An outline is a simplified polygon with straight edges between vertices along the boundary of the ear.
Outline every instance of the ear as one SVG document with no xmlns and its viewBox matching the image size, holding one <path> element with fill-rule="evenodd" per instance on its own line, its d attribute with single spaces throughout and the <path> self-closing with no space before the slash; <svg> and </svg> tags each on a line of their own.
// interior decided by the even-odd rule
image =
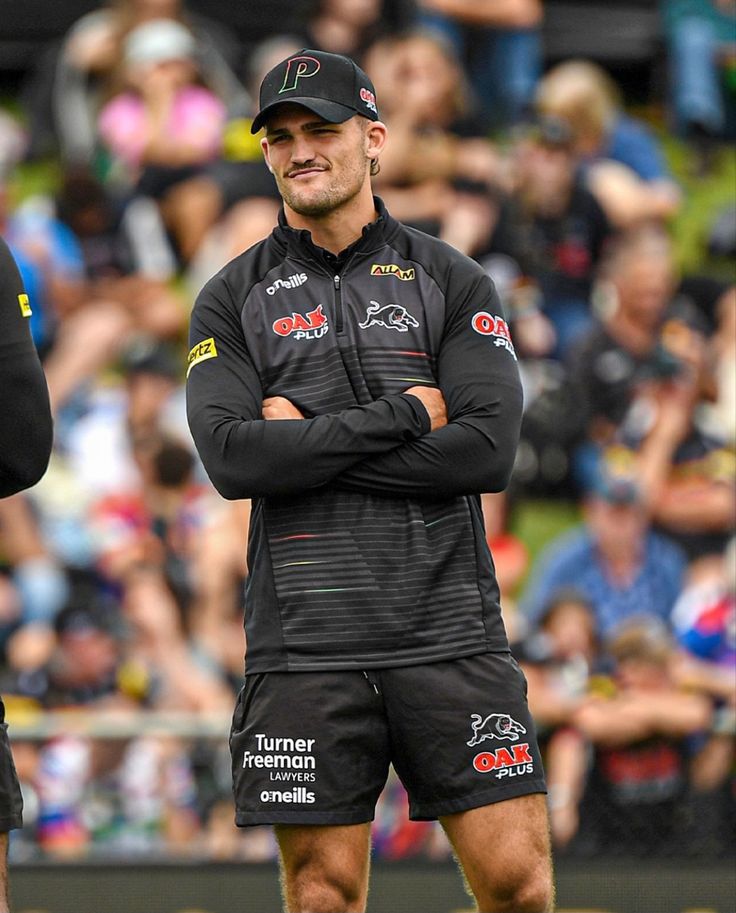
<svg viewBox="0 0 736 913">
<path fill-rule="evenodd" d="M 268 143 L 264 136 L 260 141 L 261 147 L 266 164 L 269 171 L 273 174 L 274 170 L 271 164 L 270 159 Z"/>
<path fill-rule="evenodd" d="M 385 145 L 387 138 L 387 129 L 385 124 L 380 121 L 371 122 L 366 131 L 367 148 L 366 153 L 368 158 L 374 160 L 379 157 Z"/>
</svg>

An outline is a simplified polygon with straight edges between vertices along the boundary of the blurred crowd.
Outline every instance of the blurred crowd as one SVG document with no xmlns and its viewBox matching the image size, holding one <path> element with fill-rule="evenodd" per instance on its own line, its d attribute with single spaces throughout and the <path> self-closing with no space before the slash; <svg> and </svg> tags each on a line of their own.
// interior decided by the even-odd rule
<svg viewBox="0 0 736 913">
<path fill-rule="evenodd" d="M 269 233 L 278 214 L 279 195 L 249 129 L 261 77 L 275 62 L 305 46 L 353 55 L 371 75 L 391 138 L 374 185 L 394 216 L 452 244 L 481 263 L 495 281 L 511 324 L 525 390 L 525 416 L 516 469 L 507 493 L 482 497 L 487 533 L 497 566 L 509 636 L 528 679 L 530 701 L 545 752 L 554 840 L 559 852 L 591 856 L 615 853 L 718 856 L 735 837 L 736 628 L 736 287 L 720 266 L 736 253 L 734 199 L 714 215 L 696 273 L 681 274 L 672 244 L 672 226 L 689 202 L 669 168 L 662 138 L 682 149 L 694 176 L 716 171 L 736 130 L 736 4 L 730 0 L 664 0 L 661 35 L 668 76 L 653 119 L 633 116 L 613 75 L 593 60 L 545 61 L 542 0 L 431 0 L 385 5 L 379 0 L 315 1 L 306 29 L 289 28 L 247 49 L 224 24 L 191 12 L 181 0 L 110 0 L 79 20 L 40 63 L 19 99 L 0 114 L 0 228 L 20 266 L 33 307 L 32 331 L 47 374 L 56 425 L 54 454 L 46 477 L 31 491 L 0 502 L 0 680 L 26 805 L 26 828 L 12 835 L 15 858 L 172 853 L 224 860 L 273 858 L 274 842 L 262 828 L 237 833 L 232 820 L 227 724 L 243 671 L 242 605 L 249 503 L 223 501 L 208 483 L 188 434 L 183 408 L 188 312 L 199 287 L 228 260 Z M 405 822 L 406 796 L 392 777 L 379 806 L 374 837 L 376 854 L 388 858 L 450 854 L 437 825 Z M 519 507 L 572 504 L 580 523 L 553 538 L 533 561 L 514 524 Z M 45 710 L 77 721 L 45 737 L 31 734 Z M 168 715 L 179 726 L 135 727 L 144 712 Z M 52 175 L 36 193 L 22 179 L 41 165 Z M 198 733 L 196 720 L 222 721 L 222 736 Z"/>
</svg>

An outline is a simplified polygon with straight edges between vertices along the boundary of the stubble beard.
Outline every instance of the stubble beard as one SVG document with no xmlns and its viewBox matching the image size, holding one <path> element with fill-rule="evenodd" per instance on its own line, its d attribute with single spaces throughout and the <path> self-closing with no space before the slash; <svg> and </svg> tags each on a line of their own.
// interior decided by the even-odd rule
<svg viewBox="0 0 736 913">
<path fill-rule="evenodd" d="M 357 167 L 349 173 L 344 180 L 330 184 L 316 194 L 308 192 L 304 194 L 300 193 L 299 189 L 288 186 L 288 179 L 283 182 L 279 182 L 279 189 L 284 201 L 294 212 L 307 217 L 318 218 L 326 216 L 353 200 L 361 191 L 365 177 L 367 165 L 361 170 Z"/>
</svg>

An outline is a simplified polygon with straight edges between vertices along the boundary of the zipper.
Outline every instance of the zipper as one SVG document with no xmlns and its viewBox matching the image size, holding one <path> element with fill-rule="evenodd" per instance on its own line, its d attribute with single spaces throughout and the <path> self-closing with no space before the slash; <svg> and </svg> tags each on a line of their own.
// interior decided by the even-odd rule
<svg viewBox="0 0 736 913">
<path fill-rule="evenodd" d="M 344 331 L 343 309 L 342 302 L 341 277 L 339 274 L 334 274 L 333 279 L 335 294 L 336 334 L 341 335 Z"/>
</svg>

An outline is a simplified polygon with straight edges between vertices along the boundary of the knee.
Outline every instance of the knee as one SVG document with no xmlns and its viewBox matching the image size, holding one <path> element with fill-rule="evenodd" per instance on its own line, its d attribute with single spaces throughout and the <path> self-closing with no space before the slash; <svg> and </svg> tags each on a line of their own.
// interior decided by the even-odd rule
<svg viewBox="0 0 736 913">
<path fill-rule="evenodd" d="M 348 873 L 339 872 L 331 867 L 318 864 L 306 864 L 287 877 L 286 892 L 289 913 L 359 913 L 364 910 L 365 902 L 363 887 L 359 878 L 351 878 Z"/>
<path fill-rule="evenodd" d="M 526 876 L 508 880 L 503 884 L 497 884 L 493 886 L 491 902 L 487 908 L 494 913 L 549 913 L 553 910 L 554 896 L 553 882 L 551 872 L 539 870 Z"/>
</svg>

